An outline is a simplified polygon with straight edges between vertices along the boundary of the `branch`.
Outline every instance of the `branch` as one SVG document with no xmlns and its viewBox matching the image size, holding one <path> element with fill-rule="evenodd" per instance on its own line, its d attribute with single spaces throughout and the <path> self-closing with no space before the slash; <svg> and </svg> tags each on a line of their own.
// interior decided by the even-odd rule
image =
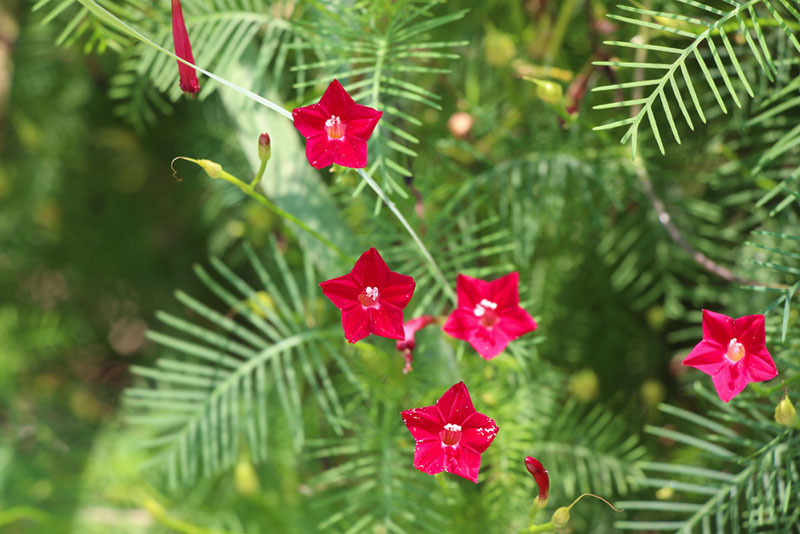
<svg viewBox="0 0 800 534">
<path fill-rule="evenodd" d="M 701 266 L 710 272 L 727 281 L 744 285 L 766 287 L 781 289 L 789 289 L 788 285 L 763 283 L 740 277 L 725 267 L 720 265 L 694 247 L 687 241 L 674 223 L 663 202 L 657 195 L 650 180 L 646 169 L 640 160 L 636 165 L 636 173 L 644 191 L 657 214 L 659 222 L 663 225 L 674 242 L 682 248 Z"/>
</svg>

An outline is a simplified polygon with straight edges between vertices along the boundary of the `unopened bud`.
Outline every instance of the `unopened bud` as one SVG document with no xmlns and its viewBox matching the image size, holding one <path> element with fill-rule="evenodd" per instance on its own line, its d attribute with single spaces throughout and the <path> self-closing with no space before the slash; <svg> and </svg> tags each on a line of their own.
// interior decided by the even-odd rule
<svg viewBox="0 0 800 534">
<path fill-rule="evenodd" d="M 259 136 L 258 145 L 258 156 L 260 161 L 265 162 L 269 160 L 271 156 L 271 144 L 270 137 L 268 133 L 264 132 Z"/>
<path fill-rule="evenodd" d="M 539 488 L 539 493 L 534 502 L 535 506 L 540 510 L 546 507 L 549 495 L 549 477 L 548 473 L 537 459 L 529 456 L 525 458 L 524 462 L 527 470 L 534 478 Z"/>
<path fill-rule="evenodd" d="M 219 164 L 210 160 L 205 159 L 201 159 L 197 161 L 197 162 L 210 177 L 214 179 L 218 178 L 222 172 L 222 166 Z"/>
<path fill-rule="evenodd" d="M 551 520 L 554 528 L 561 528 L 565 527 L 568 523 L 570 519 L 570 507 L 559 507 L 553 514 Z"/>
<path fill-rule="evenodd" d="M 238 492 L 243 495 L 255 495 L 259 490 L 259 480 L 252 463 L 249 460 L 243 459 L 237 462 L 234 473 L 235 481 L 235 485 Z"/>
<path fill-rule="evenodd" d="M 547 103 L 556 106 L 563 106 L 564 94 L 562 86 L 558 83 L 543 79 L 528 77 L 524 77 L 524 79 L 533 83 L 536 85 L 536 94 L 538 98 Z"/>
<path fill-rule="evenodd" d="M 793 427 L 797 420 L 797 413 L 796 409 L 790 400 L 788 395 L 784 395 L 780 402 L 777 404 L 774 417 L 776 422 L 787 427 Z"/>
<path fill-rule="evenodd" d="M 462 111 L 459 111 L 455 113 L 448 119 L 447 126 L 452 135 L 457 138 L 462 139 L 468 135 L 474 124 L 474 120 L 473 116 L 466 112 Z"/>
</svg>

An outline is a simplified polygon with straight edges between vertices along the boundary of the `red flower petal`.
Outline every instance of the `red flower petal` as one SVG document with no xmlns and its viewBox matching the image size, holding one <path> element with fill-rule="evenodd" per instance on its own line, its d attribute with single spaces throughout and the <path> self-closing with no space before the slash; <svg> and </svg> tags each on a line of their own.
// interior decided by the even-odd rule
<svg viewBox="0 0 800 534">
<path fill-rule="evenodd" d="M 354 101 L 343 87 L 335 78 L 329 85 L 325 92 L 320 99 L 319 104 L 328 116 L 335 115 L 343 119 L 346 117 L 351 107 L 355 105 Z"/>
<path fill-rule="evenodd" d="M 309 138 L 325 134 L 325 121 L 331 116 L 317 104 L 295 109 L 292 112 L 294 124 L 303 137 Z M 325 137 L 327 141 L 327 135 Z"/>
<path fill-rule="evenodd" d="M 487 329 L 479 326 L 471 332 L 468 341 L 475 350 L 486 360 L 491 360 L 503 352 L 512 339 L 501 329 L 497 327 L 491 329 Z"/>
<path fill-rule="evenodd" d="M 518 283 L 519 277 L 519 272 L 513 272 L 489 283 L 488 294 L 493 302 L 497 303 L 498 307 L 498 312 L 508 307 L 518 307 L 519 303 Z"/>
<path fill-rule="evenodd" d="M 442 472 L 445 468 L 446 454 L 443 452 L 441 442 L 437 441 L 424 441 L 416 444 L 414 459 L 414 467 L 427 474 L 432 475 Z"/>
<path fill-rule="evenodd" d="M 733 327 L 733 335 L 738 341 L 744 345 L 748 352 L 754 351 L 759 351 L 765 344 L 765 319 L 764 315 L 748 315 L 735 319 Z"/>
<path fill-rule="evenodd" d="M 347 127 L 346 135 L 350 137 L 355 137 L 364 141 L 368 140 L 377 125 L 378 122 L 382 116 L 382 112 L 366 106 L 355 104 L 349 111 L 344 120 L 346 121 Z"/>
<path fill-rule="evenodd" d="M 465 308 L 457 308 L 448 317 L 443 327 L 443 331 L 452 337 L 466 341 L 469 340 L 471 332 L 479 327 L 478 318 L 474 316 L 472 310 L 467 311 Z"/>
<path fill-rule="evenodd" d="M 346 134 L 342 139 L 330 141 L 335 151 L 335 154 L 333 162 L 339 165 L 351 168 L 364 168 L 367 164 L 367 141 Z"/>
<path fill-rule="evenodd" d="M 700 341 L 692 350 L 687 357 L 683 360 L 682 364 L 696 368 L 705 373 L 713 376 L 725 364 L 725 350 L 715 343 L 704 341 Z"/>
<path fill-rule="evenodd" d="M 410 276 L 404 275 L 394 272 L 390 272 L 384 280 L 381 295 L 382 302 L 388 302 L 400 308 L 404 308 L 408 304 L 412 297 L 415 289 L 415 280 Z"/>
<path fill-rule="evenodd" d="M 363 284 L 358 283 L 353 275 L 349 273 L 348 274 L 323 282 L 319 284 L 325 296 L 329 298 L 338 309 L 344 309 L 355 306 L 357 302 L 358 296 L 363 289 Z"/>
<path fill-rule="evenodd" d="M 467 418 L 462 425 L 462 437 L 460 443 L 478 453 L 483 453 L 492 442 L 499 430 L 494 420 L 483 414 L 476 412 Z"/>
<path fill-rule="evenodd" d="M 342 323 L 346 339 L 351 343 L 355 343 L 373 333 L 372 330 L 369 313 L 360 306 L 354 306 L 348 309 L 342 310 Z"/>
<path fill-rule="evenodd" d="M 475 409 L 473 405 L 468 391 L 463 381 L 454 385 L 437 400 L 436 405 L 440 412 L 445 423 L 449 423 L 461 425 L 467 417 L 475 413 Z"/>
<path fill-rule="evenodd" d="M 527 333 L 534 331 L 537 327 L 536 322 L 526 310 L 518 307 L 514 308 L 506 309 L 500 314 L 500 318 L 494 329 L 501 329 L 511 341 L 516 339 Z"/>
<path fill-rule="evenodd" d="M 461 274 L 457 275 L 457 288 L 458 306 L 467 308 L 471 311 L 479 302 L 489 294 L 489 282 Z"/>
<path fill-rule="evenodd" d="M 481 463 L 481 454 L 465 447 L 458 446 L 454 448 L 446 447 L 446 459 L 444 467 L 445 471 L 465 478 L 475 483 L 478 483 L 478 476 Z"/>
<path fill-rule="evenodd" d="M 770 380 L 778 375 L 778 371 L 772 358 L 765 346 L 759 351 L 748 354 L 745 358 L 747 368 L 751 381 L 763 381 Z"/>
<path fill-rule="evenodd" d="M 314 168 L 320 169 L 332 165 L 336 154 L 336 150 L 332 143 L 327 138 L 326 134 L 322 134 L 308 138 L 306 145 L 306 155 L 309 162 Z"/>
<path fill-rule="evenodd" d="M 704 309 L 702 325 L 704 340 L 718 343 L 721 347 L 727 347 L 729 342 L 733 337 L 733 326 L 734 320 L 730 317 Z"/>
<path fill-rule="evenodd" d="M 435 439 L 438 446 L 440 438 L 439 434 L 443 428 L 445 422 L 441 420 L 441 414 L 436 406 L 427 406 L 401 412 L 404 422 L 412 435 L 417 442 L 431 439 Z"/>
<path fill-rule="evenodd" d="M 371 247 L 360 256 L 353 268 L 352 273 L 361 284 L 365 286 L 381 286 L 391 271 L 381 256 L 375 248 Z"/>
<path fill-rule="evenodd" d="M 716 390 L 721 400 L 727 403 L 734 397 L 744 390 L 748 383 L 748 378 L 743 371 L 744 367 L 738 361 L 735 365 L 729 362 L 725 362 L 724 364 L 712 378 Z"/>
<path fill-rule="evenodd" d="M 372 327 L 372 333 L 382 337 L 399 340 L 404 340 L 403 317 L 402 310 L 388 303 L 382 302 L 380 308 L 368 310 L 371 319 Z"/>
</svg>

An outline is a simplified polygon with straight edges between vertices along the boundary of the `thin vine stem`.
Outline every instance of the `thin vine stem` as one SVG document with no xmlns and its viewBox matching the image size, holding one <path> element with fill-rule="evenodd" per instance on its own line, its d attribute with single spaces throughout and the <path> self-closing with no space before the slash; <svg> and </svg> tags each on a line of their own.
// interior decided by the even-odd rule
<svg viewBox="0 0 800 534">
<path fill-rule="evenodd" d="M 255 187 L 263 174 L 267 162 L 262 162 L 259 171 L 254 179 L 252 183 L 248 184 L 224 170 L 220 168 L 212 175 L 204 164 L 204 160 L 198 160 L 182 156 L 179 156 L 173 159 L 173 174 L 175 174 L 174 164 L 175 160 L 185 160 L 196 164 L 202 167 L 213 179 L 220 178 L 236 186 L 244 193 L 277 215 L 295 224 L 307 233 L 325 245 L 342 258 L 348 261 L 356 260 L 343 251 L 334 243 L 293 215 L 279 207 L 266 197 L 255 190 Z"/>
<path fill-rule="evenodd" d="M 367 172 L 362 169 L 356 169 L 357 172 L 372 189 L 390 210 L 404 227 L 416 244 L 425 258 L 428 262 L 433 274 L 439 281 L 442 285 L 449 299 L 455 304 L 457 301 L 456 295 L 454 291 L 436 262 L 422 241 L 392 200 L 391 201 L 380 186 Z"/>
<path fill-rule="evenodd" d="M 79 0 L 79 2 L 97 17 L 110 23 L 125 33 L 186 65 L 191 67 L 223 85 L 282 115 L 289 120 L 293 120 L 291 112 L 278 104 L 179 57 L 175 54 L 157 44 L 140 32 L 120 19 L 93 0 Z M 411 237 L 428 263 L 432 272 L 442 285 L 446 294 L 454 304 L 457 300 L 456 295 L 435 260 L 406 219 L 381 188 L 367 172 L 362 169 L 357 169 L 358 173 L 392 212 Z M 259 195 L 253 196 L 253 192 L 248 185 L 243 183 L 242 190 L 266 206 L 271 201 Z M 303 228 L 329 246 L 333 245 L 336 250 L 339 249 L 325 238 L 309 228 Z M 282 210 L 294 223 L 298 221 L 295 217 Z M 271 204 L 270 208 L 280 210 L 277 206 Z"/>
</svg>

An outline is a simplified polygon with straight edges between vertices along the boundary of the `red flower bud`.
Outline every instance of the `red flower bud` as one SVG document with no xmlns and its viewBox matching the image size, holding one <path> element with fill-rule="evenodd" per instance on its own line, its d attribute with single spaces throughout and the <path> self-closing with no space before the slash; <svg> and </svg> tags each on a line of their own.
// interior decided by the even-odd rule
<svg viewBox="0 0 800 534">
<path fill-rule="evenodd" d="M 541 509 L 545 507 L 549 496 L 549 477 L 548 473 L 540 462 L 531 456 L 525 458 L 525 465 L 527 470 L 534 478 L 539 488 L 539 494 L 536 500 L 536 506 Z"/>
<path fill-rule="evenodd" d="M 266 132 L 265 132 L 260 135 L 258 142 L 258 154 L 260 161 L 265 162 L 269 160 L 271 155 L 270 135 Z"/>
<path fill-rule="evenodd" d="M 194 64 L 194 60 L 190 43 L 182 11 L 180 0 L 172 0 L 172 24 L 175 53 L 179 58 Z M 196 73 L 194 68 L 178 61 L 180 81 L 180 86 L 183 91 L 193 95 L 200 91 L 200 87 Z"/>
<path fill-rule="evenodd" d="M 415 338 L 415 333 L 425 327 L 435 322 L 435 318 L 428 315 L 424 315 L 404 322 L 404 339 L 396 341 L 396 349 L 403 354 L 405 361 L 405 366 L 403 370 L 404 375 L 413 370 L 411 365 L 413 360 L 412 352 L 416 345 Z"/>
</svg>

